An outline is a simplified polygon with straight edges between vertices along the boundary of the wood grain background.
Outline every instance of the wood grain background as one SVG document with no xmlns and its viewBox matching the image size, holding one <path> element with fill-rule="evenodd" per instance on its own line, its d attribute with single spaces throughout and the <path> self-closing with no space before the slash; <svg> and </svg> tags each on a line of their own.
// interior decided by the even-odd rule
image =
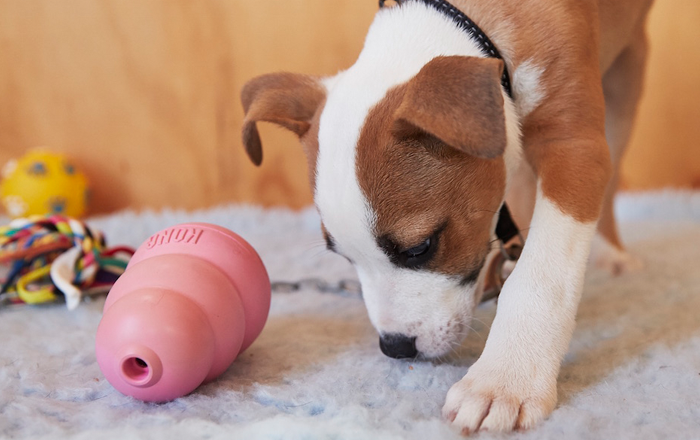
<svg viewBox="0 0 700 440">
<path fill-rule="evenodd" d="M 311 203 L 303 154 L 294 136 L 271 126 L 262 127 L 266 161 L 257 169 L 245 157 L 239 139 L 242 112 L 238 98 L 241 85 L 252 76 L 281 69 L 314 74 L 332 74 L 353 64 L 377 5 L 374 0 L 291 0 L 268 2 L 237 0 L 0 0 L 0 164 L 38 145 L 69 154 L 89 176 L 93 185 L 92 213 L 106 212 L 127 207 L 174 207 L 193 208 L 234 201 L 301 207 Z M 623 186 L 629 190 L 673 186 L 700 186 L 700 156 L 696 151 L 700 141 L 700 86 L 697 79 L 700 68 L 700 3 L 696 0 L 657 1 L 650 22 L 652 53 L 645 96 L 632 144 L 623 169 Z"/>
</svg>

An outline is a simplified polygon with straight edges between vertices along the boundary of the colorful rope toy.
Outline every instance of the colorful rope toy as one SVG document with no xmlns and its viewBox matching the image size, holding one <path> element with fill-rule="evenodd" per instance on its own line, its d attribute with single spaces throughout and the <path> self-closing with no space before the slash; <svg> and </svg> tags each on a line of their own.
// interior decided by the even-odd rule
<svg viewBox="0 0 700 440">
<path fill-rule="evenodd" d="M 125 268 L 135 250 L 127 247 L 106 248 L 105 239 L 99 231 L 92 230 L 84 223 L 68 217 L 57 215 L 35 216 L 13 220 L 8 226 L 0 226 L 0 266 L 8 266 L 7 275 L 4 280 L 0 279 L 0 305 L 7 303 L 15 303 L 37 304 L 57 301 L 60 297 L 57 292 L 62 293 L 69 310 L 77 307 L 84 295 L 94 295 L 107 292 Z"/>
</svg>

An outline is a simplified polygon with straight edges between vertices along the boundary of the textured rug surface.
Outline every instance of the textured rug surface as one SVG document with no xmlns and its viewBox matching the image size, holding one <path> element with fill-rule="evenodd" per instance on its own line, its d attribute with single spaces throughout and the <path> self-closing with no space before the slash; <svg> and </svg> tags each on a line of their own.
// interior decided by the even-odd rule
<svg viewBox="0 0 700 440">
<path fill-rule="evenodd" d="M 473 332 L 454 356 L 444 362 L 413 362 L 389 359 L 379 352 L 377 334 L 370 325 L 361 299 L 318 293 L 310 288 L 294 293 L 274 294 L 269 322 L 259 339 L 216 381 L 168 404 L 146 404 L 120 394 L 104 379 L 94 358 L 94 336 L 105 300 L 93 300 L 70 312 L 62 306 L 0 308 L 0 438 L 57 439 L 151 438 L 156 439 L 459 439 L 459 435 L 440 419 L 440 410 L 448 388 L 463 376 L 480 353 L 496 310 L 493 302 L 479 307 Z M 647 265 L 641 272 L 616 278 L 589 270 L 578 316 L 578 325 L 559 377 L 559 403 L 553 414 L 535 430 L 503 436 L 482 433 L 478 438 L 555 439 L 700 439 L 700 195 L 689 193 L 662 193 L 620 197 L 617 207 L 626 244 Z M 104 230 L 110 243 L 136 246 L 156 230 L 184 221 L 209 221 L 236 230 L 259 251 L 273 280 L 294 280 L 316 276 L 331 281 L 356 277 L 348 262 L 325 251 L 316 214 L 312 209 L 298 213 L 232 206 L 197 212 L 123 213 L 89 220 L 93 226 Z"/>
</svg>

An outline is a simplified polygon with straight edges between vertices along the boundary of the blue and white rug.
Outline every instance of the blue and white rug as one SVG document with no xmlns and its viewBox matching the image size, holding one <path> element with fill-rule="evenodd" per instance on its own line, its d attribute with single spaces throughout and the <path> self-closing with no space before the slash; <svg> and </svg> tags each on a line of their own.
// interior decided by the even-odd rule
<svg viewBox="0 0 700 440">
<path fill-rule="evenodd" d="M 387 358 L 378 350 L 378 337 L 368 321 L 361 299 L 319 293 L 310 288 L 294 293 L 274 293 L 269 321 L 261 336 L 220 379 L 168 404 L 146 404 L 120 394 L 104 379 L 95 360 L 94 339 L 104 299 L 85 303 L 72 313 L 62 306 L 0 308 L 0 438 L 47 439 L 321 439 L 457 439 L 461 437 L 440 419 L 440 411 L 447 389 L 464 375 L 481 351 L 496 309 L 492 302 L 479 307 L 473 332 L 456 355 L 442 363 L 400 361 Z M 617 278 L 590 271 L 578 316 L 578 326 L 559 378 L 559 403 L 552 416 L 536 429 L 508 436 L 517 439 L 700 439 L 700 194 L 671 192 L 622 196 L 617 204 L 624 240 L 632 252 L 647 264 L 643 271 Z M 104 231 L 110 243 L 136 246 L 156 230 L 184 221 L 206 221 L 228 227 L 243 236 L 259 251 L 273 280 L 295 280 L 314 276 L 330 281 L 356 277 L 347 261 L 327 252 L 320 234 L 318 217 L 312 209 L 299 212 L 232 206 L 188 213 L 179 211 L 124 213 L 89 220 L 89 224 Z M 494 435 L 480 434 L 480 440 Z"/>
</svg>

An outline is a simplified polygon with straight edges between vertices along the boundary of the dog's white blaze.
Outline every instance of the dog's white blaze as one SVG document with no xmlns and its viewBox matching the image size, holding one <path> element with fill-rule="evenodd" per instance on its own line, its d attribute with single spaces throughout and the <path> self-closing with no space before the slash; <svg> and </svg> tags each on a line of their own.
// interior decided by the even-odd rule
<svg viewBox="0 0 700 440">
<path fill-rule="evenodd" d="M 514 92 L 517 97 L 517 107 L 520 118 L 523 118 L 536 109 L 546 96 L 545 91 L 541 82 L 541 77 L 544 72 L 544 68 L 536 65 L 532 60 L 528 60 L 518 66 L 513 75 L 513 88 Z"/>
<path fill-rule="evenodd" d="M 372 233 L 376 216 L 358 184 L 356 172 L 356 145 L 367 114 L 386 94 L 390 88 L 408 81 L 429 61 L 440 55 L 484 56 L 467 34 L 441 13 L 418 2 L 410 2 L 399 8 L 390 8 L 379 12 L 369 30 L 363 50 L 354 66 L 323 82 L 328 91 L 327 101 L 320 119 L 319 148 L 316 171 L 315 201 L 325 226 L 335 240 L 339 251 L 354 261 L 363 287 L 363 294 L 371 322 L 382 333 L 401 333 L 417 337 L 417 347 L 424 354 L 431 356 L 447 353 L 455 340 L 463 337 L 473 304 L 473 292 L 461 287 L 455 278 L 444 275 L 396 268 L 379 248 Z M 508 147 L 505 154 L 508 171 L 515 169 L 520 157 L 520 130 L 515 106 L 505 94 Z"/>
</svg>

